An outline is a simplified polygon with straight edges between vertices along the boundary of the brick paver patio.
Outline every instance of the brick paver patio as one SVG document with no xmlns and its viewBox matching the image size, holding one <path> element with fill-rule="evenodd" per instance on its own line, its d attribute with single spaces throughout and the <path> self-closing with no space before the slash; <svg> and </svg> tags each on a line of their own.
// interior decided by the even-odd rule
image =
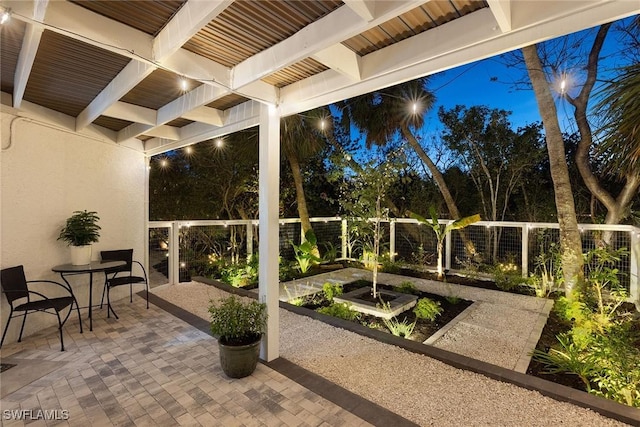
<svg viewBox="0 0 640 427">
<path fill-rule="evenodd" d="M 51 328 L 24 339 L 22 343 L 6 343 L 0 352 L 3 362 L 17 362 L 17 366 L 1 374 L 3 396 L 0 403 L 3 426 L 23 425 L 165 426 L 184 425 L 227 426 L 358 426 L 370 424 L 265 365 L 260 364 L 252 376 L 238 380 L 232 380 L 223 375 L 219 366 L 217 343 L 212 337 L 153 305 L 147 311 L 141 298 L 137 298 L 132 305 L 125 300 L 115 306 L 121 320 L 107 319 L 103 309 L 94 313 L 94 331 L 80 334 L 77 323 L 69 321 L 65 328 L 66 352 L 60 352 L 56 329 Z M 24 418 L 43 418 L 44 414 L 38 410 L 55 411 L 48 414 L 59 420 L 11 420 L 19 413 Z"/>
</svg>

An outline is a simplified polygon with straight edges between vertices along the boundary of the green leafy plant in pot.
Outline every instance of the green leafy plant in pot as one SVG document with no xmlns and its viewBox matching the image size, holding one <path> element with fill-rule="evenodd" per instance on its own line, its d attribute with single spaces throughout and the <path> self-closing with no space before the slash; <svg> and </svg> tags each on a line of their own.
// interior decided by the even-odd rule
<svg viewBox="0 0 640 427">
<path fill-rule="evenodd" d="M 91 244 L 98 241 L 100 236 L 99 232 L 101 228 L 98 224 L 99 218 L 95 212 L 85 210 L 83 211 L 75 211 L 67 220 L 59 235 L 58 240 L 62 240 L 68 243 L 71 249 L 72 265 L 82 265 L 89 264 L 91 260 Z"/>
<path fill-rule="evenodd" d="M 242 378 L 252 374 L 257 365 L 262 336 L 266 330 L 267 320 L 266 304 L 255 301 L 244 302 L 234 295 L 221 300 L 217 304 L 211 301 L 209 309 L 211 332 L 218 341 L 221 367 L 224 373 L 231 378 Z"/>
</svg>

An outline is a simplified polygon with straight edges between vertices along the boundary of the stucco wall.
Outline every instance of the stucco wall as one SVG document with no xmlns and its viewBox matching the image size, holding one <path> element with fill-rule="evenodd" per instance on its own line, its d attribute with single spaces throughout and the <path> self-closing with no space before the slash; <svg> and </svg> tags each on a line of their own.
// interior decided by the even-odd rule
<svg viewBox="0 0 640 427">
<path fill-rule="evenodd" d="M 100 241 L 93 245 L 93 259 L 99 259 L 100 250 L 127 248 L 134 248 L 134 258 L 142 261 L 144 257 L 145 215 L 145 159 L 141 152 L 110 142 L 94 132 L 87 132 L 83 135 L 36 120 L 2 112 L 1 194 L 0 263 L 2 268 L 23 264 L 27 280 L 44 279 L 60 281 L 60 277 L 51 271 L 52 266 L 70 262 L 70 251 L 64 242 L 57 240 L 60 229 L 74 210 L 96 211 L 100 217 L 101 235 Z M 25 334 L 33 333 L 45 325 L 58 324 L 55 316 L 37 313 L 28 317 Z M 70 280 L 81 306 L 88 304 L 88 275 L 78 275 Z M 104 275 L 96 274 L 94 278 L 94 301 L 99 301 L 103 289 Z M 19 318 L 13 320 L 6 341 L 16 341 L 21 321 Z M 9 311 L 6 298 L 2 295 L 2 329 L 5 325 Z M 111 295 L 117 298 L 129 293 L 124 287 Z M 94 317 L 106 316 L 106 309 L 94 311 Z M 48 292 L 51 288 L 39 287 Z"/>
</svg>

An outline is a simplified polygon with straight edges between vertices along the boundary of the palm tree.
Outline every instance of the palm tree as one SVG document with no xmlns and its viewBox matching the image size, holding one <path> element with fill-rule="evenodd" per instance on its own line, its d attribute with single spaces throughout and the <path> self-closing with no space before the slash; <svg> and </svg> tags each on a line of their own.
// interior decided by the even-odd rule
<svg viewBox="0 0 640 427">
<path fill-rule="evenodd" d="M 430 172 L 442 195 L 450 215 L 454 219 L 460 219 L 461 215 L 452 195 L 441 172 L 419 142 L 414 131 L 422 127 L 424 120 L 423 113 L 433 107 L 436 96 L 426 89 L 428 78 L 421 78 L 357 97 L 346 103 L 343 110 L 357 127 L 366 133 L 366 143 L 368 147 L 374 144 L 383 146 L 399 133 L 413 149 Z M 473 243 L 467 238 L 465 233 L 461 230 L 460 234 L 469 256 L 475 256 L 476 252 Z"/>
<path fill-rule="evenodd" d="M 307 205 L 304 188 L 304 180 L 302 171 L 302 167 L 306 159 L 320 152 L 325 145 L 325 140 L 318 125 L 322 112 L 315 110 L 304 115 L 300 114 L 287 117 L 282 120 L 281 131 L 281 145 L 285 156 L 290 166 L 296 191 L 296 198 L 298 211 L 301 222 L 302 231 L 302 235 L 307 235 L 308 230 L 313 232 Z M 315 257 L 320 255 L 316 252 Z"/>
<path fill-rule="evenodd" d="M 602 115 L 604 124 L 601 129 L 604 135 L 604 140 L 599 151 L 610 159 L 608 170 L 622 178 L 626 176 L 640 175 L 640 62 L 622 68 L 621 73 L 611 82 L 606 85 L 603 90 L 603 97 L 597 106 L 599 111 Z"/>
</svg>

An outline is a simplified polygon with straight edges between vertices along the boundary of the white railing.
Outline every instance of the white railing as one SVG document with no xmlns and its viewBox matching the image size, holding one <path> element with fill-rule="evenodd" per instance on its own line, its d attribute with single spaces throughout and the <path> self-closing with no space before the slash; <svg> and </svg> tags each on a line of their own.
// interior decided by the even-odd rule
<svg viewBox="0 0 640 427">
<path fill-rule="evenodd" d="M 238 260 L 251 258 L 257 245 L 257 234 L 258 220 L 195 220 L 191 221 L 154 221 L 149 223 L 149 268 L 156 273 L 156 280 L 177 283 L 188 274 L 194 263 L 206 263 L 206 256 L 221 256 Z M 510 262 L 518 266 L 522 276 L 527 277 L 534 267 L 534 259 L 541 251 L 546 253 L 551 243 L 557 243 L 560 226 L 556 223 L 503 222 L 482 221 L 471 225 L 463 230 L 465 238 L 473 242 L 486 264 Z M 423 255 L 420 262 L 432 267 L 436 261 L 435 235 L 429 227 L 421 225 L 415 219 L 393 219 L 385 225 L 382 240 L 390 260 L 411 262 L 418 252 Z M 629 249 L 630 256 L 615 267 L 624 273 L 629 290 L 630 301 L 639 302 L 640 250 L 640 228 L 626 225 L 579 224 L 580 229 L 583 234 L 583 249 L 586 251 L 594 247 L 598 237 L 605 233 L 615 249 L 623 247 Z M 331 246 L 339 253 L 338 259 L 352 259 L 359 254 L 354 250 L 347 220 L 339 217 L 311 218 L 320 249 Z M 461 238 L 461 230 L 447 234 L 445 242 L 445 269 L 463 269 L 467 260 Z M 283 258 L 293 258 L 290 242 L 298 243 L 303 239 L 299 218 L 280 219 L 280 251 Z M 190 240 L 196 231 L 200 234 L 195 243 L 190 246 Z M 444 225 L 451 220 L 440 220 Z"/>
</svg>

